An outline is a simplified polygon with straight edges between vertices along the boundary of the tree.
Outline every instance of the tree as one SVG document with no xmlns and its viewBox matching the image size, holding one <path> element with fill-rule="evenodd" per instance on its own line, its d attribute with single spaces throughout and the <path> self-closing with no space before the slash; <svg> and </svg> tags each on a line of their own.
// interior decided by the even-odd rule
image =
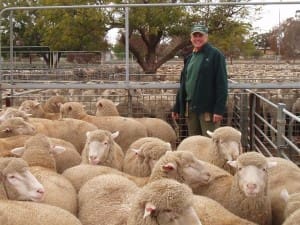
<svg viewBox="0 0 300 225">
<path fill-rule="evenodd" d="M 296 18 L 288 18 L 280 24 L 280 28 L 279 26 L 274 27 L 270 33 L 269 32 L 268 38 L 271 48 L 271 49 L 279 54 L 279 46 L 280 48 L 280 54 L 283 58 L 287 59 L 291 59 L 295 60 L 300 53 L 300 21 L 295 19 Z"/>
<path fill-rule="evenodd" d="M 250 26 L 243 22 L 249 11 L 245 6 L 209 6 L 205 7 L 201 7 L 172 7 L 134 8 L 130 10 L 130 22 L 129 45 L 130 50 L 133 54 L 145 73 L 155 73 L 160 66 L 179 52 L 185 49 L 191 50 L 189 38 L 190 28 L 192 24 L 200 21 L 209 27 L 210 40 L 228 55 L 233 57 L 233 51 L 243 49 L 245 37 L 248 33 Z M 145 1 L 144 3 L 159 3 L 159 0 Z M 121 38 L 123 44 L 125 40 L 124 32 Z M 235 35 L 231 32 L 234 27 Z M 233 45 L 235 43 L 239 43 L 239 46 Z M 136 1 L 134 3 L 142 3 Z"/>
</svg>

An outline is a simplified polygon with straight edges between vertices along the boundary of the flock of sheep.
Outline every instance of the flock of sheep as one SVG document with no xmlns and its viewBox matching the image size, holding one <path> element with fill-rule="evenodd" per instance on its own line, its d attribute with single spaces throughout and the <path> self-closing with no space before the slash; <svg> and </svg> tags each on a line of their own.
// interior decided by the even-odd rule
<svg viewBox="0 0 300 225">
<path fill-rule="evenodd" d="M 43 103 L 32 100 L 24 100 L 18 108 L 6 108 L 0 115 L 0 224 L 7 225 L 143 225 L 291 225 L 300 224 L 300 170 L 296 164 L 282 158 L 264 156 L 256 151 L 244 152 L 241 145 L 241 132 L 229 126 L 220 127 L 213 132 L 208 131 L 209 137 L 199 136 L 187 137 L 176 147 L 176 134 L 173 128 L 162 119 L 145 117 L 141 118 L 121 117 L 115 104 L 110 99 L 99 99 L 96 104 L 96 115 L 88 114 L 81 103 L 67 101 L 61 96 L 53 96 Z"/>
</svg>

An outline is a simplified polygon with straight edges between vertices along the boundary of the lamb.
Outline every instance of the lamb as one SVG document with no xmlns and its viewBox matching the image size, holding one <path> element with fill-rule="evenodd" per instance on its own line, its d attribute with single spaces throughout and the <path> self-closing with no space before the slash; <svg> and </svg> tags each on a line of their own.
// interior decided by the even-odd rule
<svg viewBox="0 0 300 225">
<path fill-rule="evenodd" d="M 49 224 L 54 225 L 82 225 L 80 221 L 73 215 L 65 210 L 61 209 L 61 208 L 49 205 L 32 202 L 11 201 L 7 201 L 0 200 L 0 224 L 5 225 L 45 225 Z"/>
<path fill-rule="evenodd" d="M 1 205 L 3 201 L 2 200 L 22 200 L 37 201 L 41 201 L 44 196 L 45 190 L 43 186 L 34 176 L 28 169 L 28 165 L 27 162 L 19 158 L 8 157 L 4 158 L 0 158 L 0 171 L 1 175 L 0 180 L 0 196 Z M 0 216 L 1 219 L 1 213 Z"/>
<path fill-rule="evenodd" d="M 87 163 L 95 165 L 100 165 L 109 166 L 117 169 L 122 171 L 123 166 L 124 154 L 121 147 L 113 140 L 119 136 L 119 132 L 112 133 L 108 131 L 99 129 L 98 130 L 87 132 L 86 136 L 87 136 L 86 144 L 82 153 L 82 163 Z"/>
<path fill-rule="evenodd" d="M 165 155 L 161 157 L 155 165 L 153 169 L 150 177 L 140 177 L 132 176 L 126 173 L 121 172 L 112 168 L 101 166 L 86 165 L 82 164 L 68 169 L 62 175 L 71 181 L 76 190 L 79 190 L 81 186 L 89 180 L 96 176 L 106 174 L 115 174 L 124 176 L 135 183 L 140 187 L 145 185 L 146 183 L 154 181 L 159 179 L 166 178 L 174 179 L 180 182 L 185 183 L 192 187 L 197 187 L 200 185 L 206 185 L 210 180 L 211 176 L 206 167 L 202 162 L 194 157 L 192 153 L 186 152 L 170 152 L 168 151 Z"/>
<path fill-rule="evenodd" d="M 300 176 L 300 170 L 298 166 L 292 162 L 288 160 L 282 158 L 276 157 L 269 157 L 268 160 L 269 161 L 277 162 L 277 166 L 270 169 L 269 174 L 269 180 L 268 184 L 269 188 L 269 193 L 271 200 L 272 207 L 272 211 L 273 225 L 281 225 L 283 222 L 285 217 L 284 216 L 285 202 L 280 196 L 280 194 L 283 189 L 287 189 L 288 193 L 292 194 L 300 192 L 300 182 L 299 184 Z"/>
<path fill-rule="evenodd" d="M 133 119 L 129 118 L 109 116 L 103 117 L 97 117 L 89 115 L 84 111 L 82 104 L 75 102 L 64 103 L 61 107 L 61 114 L 63 118 L 66 117 L 70 118 L 79 119 L 91 123 L 95 125 L 100 129 L 107 130 L 111 132 L 119 131 L 120 135 L 115 141 L 119 144 L 123 151 L 126 151 L 131 143 L 138 139 L 142 137 L 146 137 L 147 133 L 146 128 L 141 124 Z"/>
<path fill-rule="evenodd" d="M 129 149 L 126 153 L 124 160 L 124 164 L 123 171 L 129 174 L 136 176 L 143 177 L 150 176 L 152 170 L 157 160 L 167 152 L 172 150 L 170 143 L 165 142 L 158 138 L 150 137 L 144 137 L 146 138 L 141 138 L 137 140 L 130 145 Z"/>
<path fill-rule="evenodd" d="M 126 225 L 129 211 L 130 211 L 131 205 L 130 205 L 133 200 L 138 189 L 136 184 L 122 176 L 118 175 L 101 175 L 94 178 L 85 183 L 80 190 L 78 194 L 79 209 L 78 216 L 79 220 L 85 225 L 104 225 L 108 224 L 113 225 Z"/>
<path fill-rule="evenodd" d="M 17 155 L 22 157 L 30 166 L 30 170 L 35 177 L 42 183 L 46 191 L 42 202 L 48 204 L 60 207 L 74 214 L 78 213 L 77 212 L 77 195 L 75 190 L 70 181 L 69 181 L 63 176 L 57 173 L 56 172 L 56 166 L 54 157 L 50 154 L 59 153 L 65 150 L 59 146 L 52 147 L 46 135 L 38 134 L 33 136 L 26 141 L 24 147 L 18 148 L 13 149 L 12 152 Z"/>
<path fill-rule="evenodd" d="M 132 204 L 132 208 L 129 213 L 127 223 L 127 225 L 156 225 L 179 224 L 200 225 L 202 224 L 195 211 L 193 205 L 193 195 L 191 189 L 185 185 L 169 179 L 163 179 L 158 181 L 150 183 L 143 187 L 138 193 L 136 198 Z"/>
<path fill-rule="evenodd" d="M 60 114 L 58 113 L 51 113 L 45 112 L 42 106 L 38 101 L 30 100 L 26 100 L 22 102 L 19 108 L 20 111 L 24 111 L 25 113 L 33 115 L 31 116 L 33 117 L 40 118 L 44 118 L 49 119 L 56 120 L 60 118 Z"/>
<path fill-rule="evenodd" d="M 141 123 L 146 127 L 147 131 L 147 135 L 150 137 L 156 137 L 171 143 L 173 149 L 175 149 L 176 143 L 176 138 L 177 140 L 176 134 L 174 130 L 168 123 L 161 119 L 155 118 L 144 117 L 142 118 L 136 118 L 134 119 Z M 97 103 L 96 104 L 97 110 L 95 115 L 99 117 L 104 116 L 119 116 L 119 113 L 116 106 L 111 100 L 105 99 L 99 99 Z"/>
<path fill-rule="evenodd" d="M 218 128 L 213 132 L 206 132 L 212 137 L 210 138 L 198 135 L 189 137 L 185 139 L 181 142 L 177 148 L 178 151 L 188 151 L 193 153 L 198 159 L 209 162 L 226 170 L 232 172 L 228 166 L 227 161 L 235 160 L 238 156 L 238 155 L 242 153 L 241 140 L 241 132 L 229 126 L 226 126 Z"/>
</svg>

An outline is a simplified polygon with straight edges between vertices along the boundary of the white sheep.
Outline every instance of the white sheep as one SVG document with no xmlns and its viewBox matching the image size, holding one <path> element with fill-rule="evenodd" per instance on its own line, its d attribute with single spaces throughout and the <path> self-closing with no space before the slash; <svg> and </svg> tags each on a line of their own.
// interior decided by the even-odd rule
<svg viewBox="0 0 300 225">
<path fill-rule="evenodd" d="M 65 149 L 65 151 L 58 155 L 55 154 L 54 156 L 56 163 L 56 168 L 58 173 L 62 173 L 65 169 L 75 166 L 81 163 L 81 156 L 77 151 L 75 147 L 70 143 L 61 139 L 53 138 L 49 138 L 51 145 L 63 146 Z M 32 136 L 29 135 L 15 135 L 17 136 L 13 136 L 5 138 L 0 138 L 0 157 L 3 157 L 14 156 L 11 152 L 11 150 L 15 148 L 24 146 L 25 142 Z"/>
<path fill-rule="evenodd" d="M 86 132 L 95 130 L 99 129 L 94 125 L 86 121 L 69 118 L 64 119 L 60 120 L 51 120 L 40 118 L 31 118 L 29 121 L 34 127 L 37 132 L 40 133 L 45 134 L 46 136 L 65 140 L 73 144 L 79 153 L 81 153 L 84 147 L 86 140 Z"/>
<path fill-rule="evenodd" d="M 203 225 L 256 225 L 256 223 L 254 223 L 239 217 L 231 212 L 225 208 L 220 204 L 212 199 L 207 197 L 198 195 L 194 195 L 193 204 L 193 206 L 199 218 L 200 218 Z"/>
<path fill-rule="evenodd" d="M 22 102 L 19 108 L 20 111 L 23 111 L 28 114 L 31 114 L 32 117 L 40 118 L 53 119 L 58 119 L 60 118 L 60 114 L 58 113 L 51 113 L 45 112 L 42 106 L 38 101 L 32 100 L 26 100 Z"/>
<path fill-rule="evenodd" d="M 121 147 L 113 140 L 118 137 L 119 133 L 118 131 L 114 133 L 104 130 L 98 129 L 98 130 L 87 132 L 86 136 L 87 136 L 86 144 L 82 153 L 82 163 L 86 163 L 96 165 L 100 165 L 109 166 L 117 169 L 122 171 L 123 166 L 124 154 Z"/>
<path fill-rule="evenodd" d="M 30 166 L 30 170 L 35 177 L 42 183 L 46 191 L 42 202 L 48 204 L 60 207 L 74 214 L 78 213 L 77 212 L 77 196 L 75 188 L 72 186 L 71 182 L 61 175 L 56 172 L 56 165 L 55 160 L 52 154 L 57 153 L 64 151 L 64 148 L 58 146 L 52 147 L 50 142 L 46 136 L 41 134 L 36 134 L 38 135 L 33 136 L 26 141 L 24 147 L 18 148 L 13 149 L 12 152 L 17 155 L 22 157 Z"/>
<path fill-rule="evenodd" d="M 150 183 L 144 186 L 137 194 L 136 198 L 135 198 L 130 211 L 128 217 L 127 225 L 157 225 L 178 224 L 201 225 L 201 218 L 199 219 L 194 209 L 193 202 L 193 194 L 190 188 L 185 185 L 169 179 L 163 179 L 158 181 Z"/>
<path fill-rule="evenodd" d="M 275 162 L 269 162 L 262 154 L 255 152 L 248 152 L 242 154 L 238 157 L 236 161 L 230 161 L 229 164 L 234 167 L 237 171 L 235 175 L 233 180 L 232 185 L 228 191 L 227 200 L 225 207 L 237 215 L 248 220 L 255 222 L 261 225 L 269 225 L 272 223 L 271 202 L 268 192 L 268 169 L 278 164 Z"/>
<path fill-rule="evenodd" d="M 63 176 L 70 180 L 73 185 L 77 191 L 89 180 L 96 176 L 106 174 L 115 174 L 124 176 L 135 183 L 139 186 L 143 186 L 147 183 L 158 179 L 167 178 L 174 179 L 180 182 L 185 183 L 192 187 L 197 187 L 200 185 L 206 185 L 210 180 L 211 176 L 203 162 L 195 158 L 192 153 L 186 152 L 172 152 L 168 151 L 165 155 L 161 157 L 155 165 L 150 176 L 151 177 L 140 177 L 132 176 L 128 174 L 109 167 L 88 165 L 82 164 L 68 169 L 64 171 Z"/>
<path fill-rule="evenodd" d="M 168 123 L 161 119 L 155 118 L 144 117 L 142 118 L 136 118 L 134 119 L 141 123 L 146 127 L 147 131 L 147 135 L 150 137 L 156 137 L 161 139 L 167 142 L 171 143 L 173 149 L 175 149 L 176 143 L 176 138 L 177 140 L 176 134 L 173 128 Z M 105 99 L 99 99 L 97 103 L 96 104 L 97 110 L 95 115 L 99 117 L 104 116 L 119 116 L 119 113 L 115 103 L 114 104 L 111 100 Z"/>
<path fill-rule="evenodd" d="M 189 137 L 185 139 L 181 142 L 177 148 L 178 151 L 188 151 L 193 153 L 198 159 L 209 162 L 215 165 L 225 169 L 230 172 L 231 172 L 227 164 L 227 161 L 235 160 L 238 156 L 238 155 L 242 153 L 241 140 L 241 132 L 229 126 L 226 126 L 218 128 L 213 132 L 207 132 L 211 138 L 206 137 L 198 135 Z"/>
<path fill-rule="evenodd" d="M 125 156 L 124 161 L 123 171 L 131 175 L 143 177 L 150 176 L 152 170 L 157 160 L 167 152 L 172 150 L 170 143 L 165 142 L 158 138 L 150 137 L 144 137 L 146 138 L 141 138 L 132 143 L 127 151 Z"/>
<path fill-rule="evenodd" d="M 9 118 L 4 121 L 1 123 L 0 124 L 0 138 L 10 137 L 13 136 L 26 134 L 24 135 L 32 135 L 36 134 L 36 130 L 34 126 L 28 122 L 26 122 L 23 118 L 19 117 L 12 117 L 14 118 Z"/>
<path fill-rule="evenodd" d="M 282 158 L 276 157 L 267 157 L 268 161 L 276 162 L 277 166 L 270 169 L 269 172 L 269 184 L 268 182 L 269 189 L 269 193 L 271 200 L 272 207 L 272 211 L 273 225 L 281 225 L 284 220 L 284 211 L 286 203 L 280 196 L 280 194 L 283 189 L 287 189 L 288 193 L 292 194 L 300 192 L 300 182 L 299 184 L 300 176 L 300 170 L 298 166 L 294 163 L 288 160 Z"/>
<path fill-rule="evenodd" d="M 0 181 L 0 200 L 22 200 L 37 201 L 41 201 L 44 196 L 45 190 L 43 186 L 34 176 L 28 169 L 28 163 L 22 159 L 18 158 L 9 157 L 3 158 L 0 157 L 0 170 L 1 176 Z"/>
<path fill-rule="evenodd" d="M 296 193 L 290 194 L 288 193 L 287 189 L 283 189 L 280 194 L 282 199 L 284 200 L 286 204 L 284 214 L 284 221 L 283 225 L 296 225 L 300 223 L 300 193 Z"/>
<path fill-rule="evenodd" d="M 73 215 L 65 210 L 61 209 L 61 208 L 49 205 L 32 202 L 16 201 L 4 201 L 0 200 L 0 224 L 3 225 L 63 225 L 82 225 L 80 221 Z"/>
<path fill-rule="evenodd" d="M 109 116 L 101 117 L 97 117 L 89 115 L 85 112 L 82 104 L 75 102 L 67 102 L 62 105 L 60 111 L 61 109 L 61 114 L 64 119 L 66 117 L 69 118 L 79 119 L 91 123 L 95 125 L 100 129 L 107 130 L 112 132 L 119 131 L 120 133 L 119 137 L 115 140 L 121 147 L 123 151 L 126 151 L 131 143 L 138 139 L 142 137 L 147 137 L 147 131 L 145 127 L 140 123 L 131 118 L 119 117 Z"/>
<path fill-rule="evenodd" d="M 138 190 L 138 188 L 135 183 L 122 176 L 118 175 L 113 175 L 102 175 L 95 177 L 84 184 L 80 190 L 78 194 L 79 209 L 78 213 L 78 217 L 81 222 L 85 225 L 104 225 L 108 224 L 113 225 L 123 224 L 125 225 L 128 218 L 128 214 L 131 208 L 131 204 Z"/>
<path fill-rule="evenodd" d="M 287 189 L 283 189 L 280 194 L 281 198 L 284 200 L 286 205 L 285 206 L 284 215 L 284 219 L 286 219 L 292 214 L 296 211 L 300 209 L 300 192 L 291 194 L 289 193 L 288 193 Z"/>
<path fill-rule="evenodd" d="M 211 179 L 207 184 L 193 188 L 194 193 L 212 198 L 222 204 L 224 207 L 240 217 L 259 224 L 270 224 L 272 219 L 271 210 L 271 201 L 268 192 L 268 170 L 277 164 L 276 162 L 268 161 L 263 155 L 256 152 L 247 152 L 249 153 L 244 153 L 239 156 L 236 161 L 229 161 L 230 165 L 236 168 L 237 173 L 233 176 L 221 169 L 211 164 L 210 167 L 206 165 L 211 175 Z"/>
</svg>

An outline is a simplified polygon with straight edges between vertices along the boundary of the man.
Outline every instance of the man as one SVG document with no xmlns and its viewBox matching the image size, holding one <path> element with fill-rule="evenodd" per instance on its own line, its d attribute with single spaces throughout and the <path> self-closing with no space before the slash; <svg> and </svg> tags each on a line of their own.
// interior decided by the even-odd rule
<svg viewBox="0 0 300 225">
<path fill-rule="evenodd" d="M 181 73 L 180 84 L 172 114 L 173 119 L 178 119 L 180 115 L 186 117 L 189 133 L 189 135 L 207 135 L 206 131 L 208 130 L 213 131 L 220 126 L 224 114 L 228 92 L 228 86 L 226 64 L 224 56 L 219 50 L 208 43 L 208 29 L 204 25 L 199 24 L 192 26 L 191 35 L 191 42 L 194 48 L 192 53 L 184 61 L 184 67 Z"/>
</svg>

